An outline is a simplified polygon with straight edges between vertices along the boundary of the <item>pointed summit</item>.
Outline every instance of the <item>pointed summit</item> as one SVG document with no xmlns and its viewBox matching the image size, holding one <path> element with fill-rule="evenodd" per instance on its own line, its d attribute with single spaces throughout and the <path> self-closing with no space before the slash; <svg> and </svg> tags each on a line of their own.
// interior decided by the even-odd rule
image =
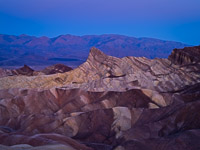
<svg viewBox="0 0 200 150">
<path fill-rule="evenodd" d="M 24 66 L 18 69 L 12 70 L 12 73 L 15 75 L 23 75 L 32 76 L 34 72 L 34 70 L 28 66 L 26 65 L 24 65 Z"/>
<path fill-rule="evenodd" d="M 95 47 L 92 47 L 90 50 L 90 54 L 94 56 L 97 55 L 103 55 L 108 56 L 102 52 L 102 51 Z"/>
<path fill-rule="evenodd" d="M 88 60 L 93 61 L 103 62 L 107 57 L 108 59 L 108 56 L 102 52 L 102 51 L 95 47 L 92 47 L 90 50 L 89 57 L 88 55 Z"/>
</svg>

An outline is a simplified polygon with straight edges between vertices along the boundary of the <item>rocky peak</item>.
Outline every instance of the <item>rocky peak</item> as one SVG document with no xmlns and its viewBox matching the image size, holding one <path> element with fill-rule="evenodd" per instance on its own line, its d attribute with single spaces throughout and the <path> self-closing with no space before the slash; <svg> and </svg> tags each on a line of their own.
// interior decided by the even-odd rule
<svg viewBox="0 0 200 150">
<path fill-rule="evenodd" d="M 89 57 L 88 55 L 88 60 L 93 61 L 103 62 L 108 56 L 102 52 L 102 51 L 95 47 L 92 47 L 90 50 Z"/>
<path fill-rule="evenodd" d="M 32 76 L 34 72 L 34 70 L 28 66 L 26 65 L 24 65 L 24 66 L 18 69 L 14 70 L 12 70 L 13 75 L 23 75 Z"/>
<path fill-rule="evenodd" d="M 94 76 L 98 75 L 98 78 L 111 77 L 115 77 L 124 76 L 124 67 L 122 66 L 123 62 L 121 59 L 116 57 L 110 56 L 107 55 L 100 50 L 94 47 L 93 46 L 90 50 L 90 52 L 87 60 L 86 63 L 84 63 L 82 67 L 85 69 L 82 69 L 88 72 Z"/>
<path fill-rule="evenodd" d="M 186 47 L 182 49 L 174 49 L 171 54 L 168 58 L 170 61 L 176 64 L 183 65 L 195 63 L 200 61 L 200 46 L 197 46 L 193 47 Z"/>
</svg>

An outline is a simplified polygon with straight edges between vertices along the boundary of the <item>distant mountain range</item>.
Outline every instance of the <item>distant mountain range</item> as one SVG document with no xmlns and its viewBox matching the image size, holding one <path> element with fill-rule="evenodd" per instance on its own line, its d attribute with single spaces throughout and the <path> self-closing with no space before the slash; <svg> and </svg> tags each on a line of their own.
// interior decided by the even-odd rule
<svg viewBox="0 0 200 150">
<path fill-rule="evenodd" d="M 0 34 L 0 67 L 17 66 L 21 66 L 25 64 L 32 66 L 44 66 L 59 63 L 65 64 L 69 66 L 75 67 L 81 64 L 87 59 L 90 48 L 94 46 L 100 49 L 105 53 L 109 55 L 120 57 L 129 56 L 143 56 L 149 58 L 153 58 L 157 57 L 162 58 L 166 58 L 171 52 L 175 48 L 182 48 L 189 45 L 178 42 L 170 41 L 165 41 L 157 39 L 149 38 L 140 38 L 130 37 L 122 35 L 109 34 L 101 35 L 93 35 L 77 36 L 66 34 L 68 35 L 62 35 L 52 38 L 44 37 L 38 37 L 26 35 L 15 36 L 13 35 L 4 35 Z"/>
</svg>

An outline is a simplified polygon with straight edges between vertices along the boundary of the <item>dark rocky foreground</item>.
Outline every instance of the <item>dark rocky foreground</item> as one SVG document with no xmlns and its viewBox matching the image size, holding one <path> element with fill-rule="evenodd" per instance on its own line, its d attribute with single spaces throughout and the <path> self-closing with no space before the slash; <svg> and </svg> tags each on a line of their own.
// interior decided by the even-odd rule
<svg viewBox="0 0 200 150">
<path fill-rule="evenodd" d="M 106 55 L 96 48 L 92 48 L 86 62 L 74 70 L 69 69 L 62 72 L 61 65 L 51 73 L 51 67 L 45 71 L 36 73 L 27 66 L 16 74 L 6 75 L 4 69 L 0 81 L 0 149 L 40 149 L 93 150 L 196 150 L 200 149 L 200 47 L 188 47 L 183 49 L 175 49 L 168 59 L 157 59 L 151 60 L 144 57 L 130 57 L 118 58 Z M 23 74 L 20 72 L 34 72 L 31 74 Z M 61 72 L 54 72 L 59 69 Z"/>
</svg>

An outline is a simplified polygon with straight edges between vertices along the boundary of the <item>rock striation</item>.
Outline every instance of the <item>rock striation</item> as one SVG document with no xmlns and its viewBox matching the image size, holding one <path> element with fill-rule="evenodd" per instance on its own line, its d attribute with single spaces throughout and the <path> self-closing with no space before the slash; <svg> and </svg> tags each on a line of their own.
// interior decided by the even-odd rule
<svg viewBox="0 0 200 150">
<path fill-rule="evenodd" d="M 199 143 L 200 139 L 199 133 L 200 121 L 200 62 L 198 58 L 200 58 L 199 47 L 189 47 L 182 49 L 174 50 L 168 59 L 148 59 L 144 57 L 127 57 L 119 58 L 106 55 L 98 49 L 93 47 L 90 51 L 87 61 L 75 69 L 67 72 L 48 75 L 40 74 L 36 76 L 9 76 L 0 78 L 0 144 L 5 145 L 11 149 L 20 144 L 29 144 L 27 146 L 36 148 L 42 146 L 47 146 L 68 147 L 68 149 L 123 150 L 132 150 L 133 148 L 137 150 L 172 150 L 183 150 L 181 149 L 194 150 L 199 149 L 200 145 Z M 195 58 L 192 57 L 195 52 Z"/>
<path fill-rule="evenodd" d="M 184 65 L 196 63 L 200 61 L 199 54 L 200 56 L 200 46 L 196 46 L 194 47 L 186 47 L 182 49 L 175 49 L 173 50 L 171 55 L 169 57 L 169 61 L 170 59 L 173 63 L 181 65 Z"/>
</svg>

